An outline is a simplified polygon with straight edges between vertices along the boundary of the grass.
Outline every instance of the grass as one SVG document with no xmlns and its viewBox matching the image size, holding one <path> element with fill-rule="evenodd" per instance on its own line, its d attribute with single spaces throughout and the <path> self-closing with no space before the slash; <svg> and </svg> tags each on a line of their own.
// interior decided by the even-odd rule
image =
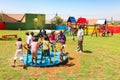
<svg viewBox="0 0 120 80">
<path fill-rule="evenodd" d="M 47 67 L 44 68 L 28 67 L 27 70 L 26 70 L 21 67 L 14 67 L 16 68 L 11 67 L 11 64 L 13 64 L 13 58 L 15 51 L 15 46 L 16 39 L 12 37 L 10 37 L 6 40 L 0 40 L 0 80 L 120 80 L 120 48 L 119 50 L 120 42 L 120 35 L 118 34 L 108 37 L 100 37 L 102 36 L 94 37 L 96 36 L 91 37 L 90 35 L 84 37 L 84 53 L 79 53 L 75 52 L 77 45 L 77 39 L 75 36 L 75 41 L 72 41 L 72 37 L 71 36 L 67 36 L 66 51 L 70 52 L 69 53 L 69 61 L 65 66 L 51 67 L 47 68 Z M 25 34 L 26 31 L 5 30 L 1 30 L 3 31 L 0 31 L 0 36 L 2 36 L 2 34 L 17 34 L 20 38 L 21 36 L 24 42 L 25 42 L 26 39 Z M 19 64 L 20 63 L 18 59 L 17 64 Z M 25 49 L 24 52 L 26 52 Z"/>
</svg>

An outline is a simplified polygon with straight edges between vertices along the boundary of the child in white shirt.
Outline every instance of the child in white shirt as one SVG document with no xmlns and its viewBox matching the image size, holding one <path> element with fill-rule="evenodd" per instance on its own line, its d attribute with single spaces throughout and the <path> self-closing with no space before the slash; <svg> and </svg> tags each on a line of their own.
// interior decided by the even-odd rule
<svg viewBox="0 0 120 80">
<path fill-rule="evenodd" d="M 20 57 L 20 61 L 22 61 L 24 65 L 24 63 L 23 50 L 23 46 L 25 48 L 21 38 L 18 38 L 16 44 L 15 43 L 16 49 L 16 51 L 14 57 L 14 65 L 13 63 L 12 67 L 15 67 L 17 58 L 18 58 L 18 54 Z"/>
</svg>

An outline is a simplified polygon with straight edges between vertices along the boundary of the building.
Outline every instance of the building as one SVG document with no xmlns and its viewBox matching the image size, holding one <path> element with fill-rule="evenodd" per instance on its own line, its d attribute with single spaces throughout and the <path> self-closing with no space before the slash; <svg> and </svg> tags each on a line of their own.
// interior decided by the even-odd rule
<svg viewBox="0 0 120 80">
<path fill-rule="evenodd" d="M 0 21 L 3 25 L 4 22 L 5 26 L 3 27 L 6 27 L 1 29 L 4 29 L 9 30 L 24 29 L 39 29 L 43 27 L 44 27 L 45 23 L 45 14 L 30 14 L 26 13 L 28 14 L 0 14 Z M 1 24 L 0 26 L 1 28 Z"/>
</svg>

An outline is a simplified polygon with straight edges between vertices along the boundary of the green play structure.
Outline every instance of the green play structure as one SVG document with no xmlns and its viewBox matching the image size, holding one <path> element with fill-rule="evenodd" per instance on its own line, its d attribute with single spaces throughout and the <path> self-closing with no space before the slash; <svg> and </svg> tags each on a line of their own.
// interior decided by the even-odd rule
<svg viewBox="0 0 120 80">
<path fill-rule="evenodd" d="M 44 27 L 45 23 L 45 14 L 25 14 L 26 20 L 26 29 L 39 29 Z"/>
</svg>

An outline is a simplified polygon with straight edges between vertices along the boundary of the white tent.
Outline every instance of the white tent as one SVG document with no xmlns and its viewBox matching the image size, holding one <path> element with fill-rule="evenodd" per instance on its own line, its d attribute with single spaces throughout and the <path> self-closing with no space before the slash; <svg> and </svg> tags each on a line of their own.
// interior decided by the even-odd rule
<svg viewBox="0 0 120 80">
<path fill-rule="evenodd" d="M 96 23 L 96 24 L 100 24 L 101 25 L 106 24 L 106 19 L 98 19 Z"/>
</svg>

